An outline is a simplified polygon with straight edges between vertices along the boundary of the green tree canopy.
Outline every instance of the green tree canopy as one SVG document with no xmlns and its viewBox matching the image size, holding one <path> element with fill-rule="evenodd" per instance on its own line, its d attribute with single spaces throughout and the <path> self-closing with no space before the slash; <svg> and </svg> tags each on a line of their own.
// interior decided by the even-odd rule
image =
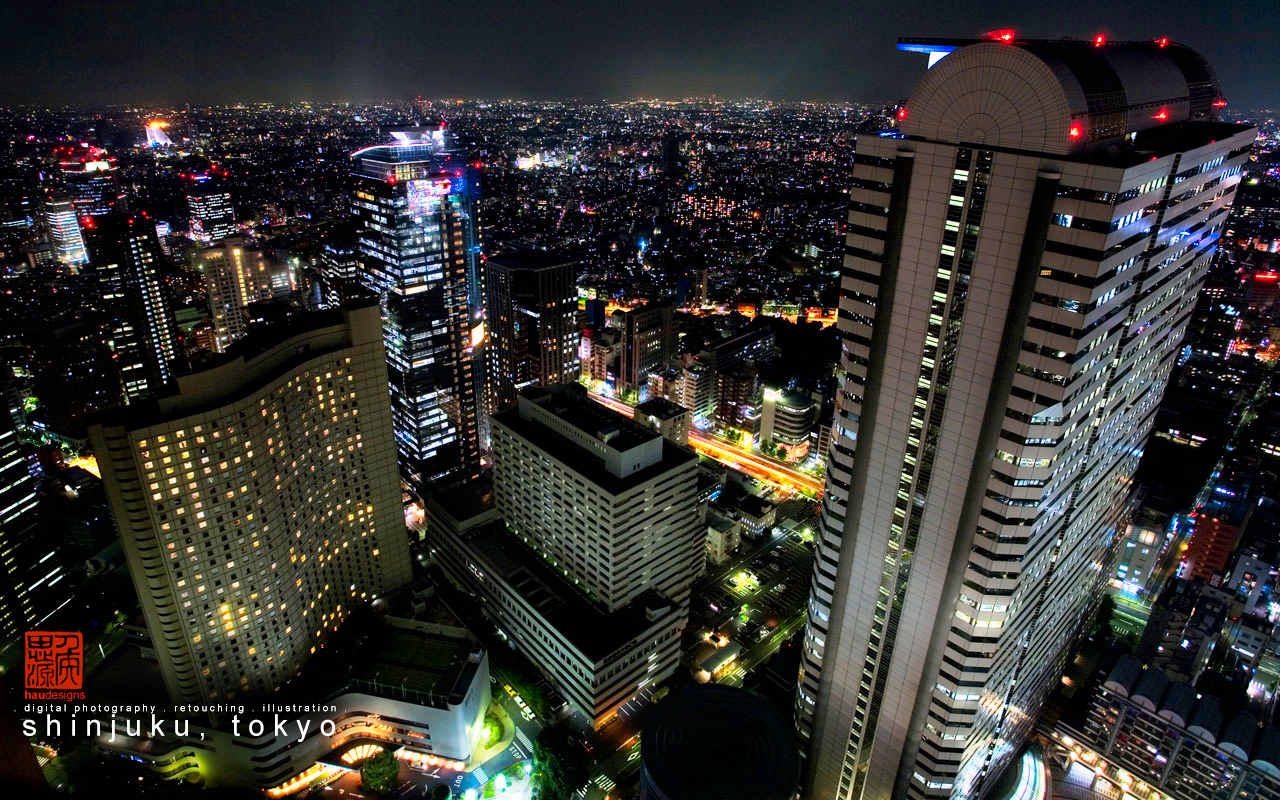
<svg viewBox="0 0 1280 800">
<path fill-rule="evenodd" d="M 384 793 L 393 790 L 398 782 L 399 762 L 391 751 L 385 749 L 365 760 L 361 766 L 362 790 Z"/>
</svg>

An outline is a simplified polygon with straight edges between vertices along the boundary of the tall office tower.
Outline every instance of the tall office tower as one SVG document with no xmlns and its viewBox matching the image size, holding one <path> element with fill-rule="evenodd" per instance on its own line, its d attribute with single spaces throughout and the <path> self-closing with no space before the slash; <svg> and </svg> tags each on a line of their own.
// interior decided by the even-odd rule
<svg viewBox="0 0 1280 800">
<path fill-rule="evenodd" d="M 50 431 L 72 439 L 82 439 L 88 419 L 101 412 L 121 405 L 123 399 L 121 378 L 116 359 L 107 342 L 105 318 L 75 310 L 32 326 L 27 342 L 32 354 L 35 393 L 39 400 L 39 421 Z"/>
<path fill-rule="evenodd" d="M 419 489 L 438 481 L 478 474 L 480 448 L 478 370 L 475 348 L 483 331 L 475 209 L 478 186 L 466 163 L 446 148 L 443 128 L 396 131 L 394 144 L 366 148 L 353 154 L 353 213 L 359 224 L 357 247 L 362 281 L 381 298 L 393 413 L 403 475 Z"/>
<path fill-rule="evenodd" d="M 673 303 L 668 302 L 651 302 L 630 311 L 614 312 L 621 317 L 617 324 L 621 332 L 621 349 L 620 382 L 623 386 L 634 389 L 646 386 L 648 373 L 665 365 L 675 356 L 676 334 Z"/>
<path fill-rule="evenodd" d="M 204 371 L 178 377 L 176 392 L 126 416 L 90 427 L 89 433 L 170 698 L 175 702 L 220 701 L 270 692 L 297 674 L 303 663 L 326 642 L 353 608 L 410 581 L 410 561 L 400 498 L 379 315 L 373 304 L 364 307 L 307 315 L 310 327 L 279 338 L 268 332 L 247 339 L 238 356 Z"/>
<path fill-rule="evenodd" d="M 54 252 L 54 256 L 58 263 L 75 268 L 88 261 L 88 255 L 80 229 L 79 221 L 71 201 L 65 196 L 47 199 L 44 205 L 45 220 Z"/>
<path fill-rule="evenodd" d="M 340 306 L 344 300 L 363 292 L 359 275 L 359 262 L 355 245 L 355 226 L 345 221 L 327 232 L 321 245 L 317 266 L 320 278 L 321 299 L 324 304 L 330 307 Z"/>
<path fill-rule="evenodd" d="M 489 413 L 514 405 L 519 391 L 528 386 L 577 382 L 580 369 L 581 328 L 579 324 L 576 285 L 579 262 L 552 252 L 528 250 L 495 255 L 486 262 L 486 286 L 488 297 L 486 319 L 489 330 Z"/>
<path fill-rule="evenodd" d="M 1133 474 L 1256 131 L 1215 120 L 1221 92 L 1211 69 L 1196 52 L 1171 42 L 1021 41 L 1009 33 L 990 40 L 902 40 L 899 48 L 934 54 L 890 135 L 859 135 L 841 286 L 842 377 L 796 705 L 811 798 L 982 797 L 1025 740 L 1104 576 L 1097 566 L 1122 517 Z"/>
<path fill-rule="evenodd" d="M 207 175 L 191 176 L 187 194 L 187 199 L 189 214 L 189 233 L 191 239 L 207 244 L 215 244 L 238 233 L 238 226 L 230 192 L 221 186 L 219 182 Z"/>
<path fill-rule="evenodd" d="M 118 175 L 118 169 L 114 158 L 103 158 L 104 154 L 96 149 L 89 151 L 99 160 L 69 161 L 61 163 L 64 188 L 77 214 L 81 219 L 104 216 L 110 213 L 122 198 Z M 90 220 L 85 226 L 93 225 Z"/>
<path fill-rule="evenodd" d="M 64 575 L 56 546 L 49 537 L 40 535 L 37 497 L 37 482 L 31 470 L 31 459 L 24 455 L 14 425 L 15 409 L 6 401 L 0 412 L 0 639 L 7 643 L 36 626 L 68 601 L 70 594 L 69 584 L 61 583 Z"/>
<path fill-rule="evenodd" d="M 147 218 L 129 217 L 118 210 L 97 223 L 90 242 L 90 250 L 105 310 L 111 316 L 110 347 L 116 354 L 126 402 L 131 402 L 149 393 L 154 393 L 171 378 L 171 362 L 179 353 L 178 335 L 167 284 L 159 268 L 163 262 L 153 224 Z"/>
<path fill-rule="evenodd" d="M 252 303 L 271 300 L 273 296 L 272 277 L 261 249 L 248 246 L 242 237 L 230 237 L 201 253 L 201 263 L 204 271 L 214 329 L 214 351 L 225 352 L 231 343 L 243 337 L 248 327 L 247 307 Z"/>
</svg>

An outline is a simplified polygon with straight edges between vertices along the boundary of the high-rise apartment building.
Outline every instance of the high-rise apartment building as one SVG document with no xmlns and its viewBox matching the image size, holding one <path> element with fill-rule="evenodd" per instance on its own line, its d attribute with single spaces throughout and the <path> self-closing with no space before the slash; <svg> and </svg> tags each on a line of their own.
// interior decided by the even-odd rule
<svg viewBox="0 0 1280 800">
<path fill-rule="evenodd" d="M 446 148 L 442 127 L 395 132 L 396 143 L 359 150 L 352 157 L 353 194 L 352 211 L 359 224 L 356 241 L 363 283 L 381 298 L 394 422 L 403 476 L 422 489 L 437 481 L 478 474 L 480 444 L 478 366 L 475 348 L 483 334 L 483 308 L 475 211 L 478 188 L 475 175 L 465 162 Z"/>
<path fill-rule="evenodd" d="M 580 369 L 581 328 L 579 324 L 576 283 L 579 266 L 577 261 L 552 252 L 528 250 L 497 254 L 486 261 L 487 319 L 489 338 L 489 408 L 492 412 L 515 405 L 517 394 L 527 386 L 577 382 Z"/>
<path fill-rule="evenodd" d="M 983 796 L 1023 743 L 1100 585 L 1103 551 L 1121 523 L 1133 475 L 1256 131 L 1215 119 L 1223 98 L 1213 71 L 1197 53 L 1173 42 L 1023 41 L 1010 34 L 990 40 L 901 40 L 904 50 L 931 53 L 933 63 L 900 112 L 898 129 L 858 137 L 840 307 L 842 374 L 796 705 L 810 797 L 828 800 Z"/>
<path fill-rule="evenodd" d="M 225 352 L 231 343 L 243 337 L 248 327 L 247 307 L 252 303 L 271 300 L 273 296 L 272 273 L 260 248 L 249 246 L 241 237 L 230 237 L 201 253 L 201 264 L 204 271 L 214 331 L 214 351 Z"/>
<path fill-rule="evenodd" d="M 61 264 L 75 268 L 87 262 L 88 257 L 76 212 L 70 200 L 64 196 L 47 199 L 44 205 L 45 220 L 56 261 Z"/>
<path fill-rule="evenodd" d="M 224 239 L 235 235 L 238 229 L 238 225 L 230 192 L 221 186 L 218 181 L 208 175 L 191 176 L 187 194 L 187 199 L 189 214 L 189 233 L 191 239 L 206 244 L 216 244 Z"/>
<path fill-rule="evenodd" d="M 223 363 L 177 378 L 177 391 L 127 417 L 90 427 L 90 436 L 170 698 L 175 702 L 224 700 L 272 691 L 294 675 L 357 606 L 410 581 L 410 563 L 400 498 L 379 313 L 370 306 L 307 315 L 304 330 L 292 329 L 282 338 L 267 332 L 244 340 Z"/>
<path fill-rule="evenodd" d="M 178 335 L 168 288 L 161 268 L 163 261 L 153 223 L 145 218 L 128 216 L 120 209 L 100 219 L 90 242 L 93 263 L 105 312 L 111 317 L 109 346 L 116 355 L 126 401 L 131 402 L 143 396 L 156 393 L 172 376 L 172 362 L 179 353 Z"/>
</svg>

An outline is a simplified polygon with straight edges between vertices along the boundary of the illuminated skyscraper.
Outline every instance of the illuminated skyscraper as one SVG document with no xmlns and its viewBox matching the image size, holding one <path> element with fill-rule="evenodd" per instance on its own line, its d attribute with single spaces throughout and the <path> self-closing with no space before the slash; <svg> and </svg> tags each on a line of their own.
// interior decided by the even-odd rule
<svg viewBox="0 0 1280 800">
<path fill-rule="evenodd" d="M 82 219 L 103 216 L 111 212 L 121 198 L 121 191 L 117 174 L 118 168 L 114 158 L 107 158 L 102 151 L 90 149 L 91 157 L 96 160 L 70 161 L 61 163 L 64 187 L 78 216 Z"/>
<path fill-rule="evenodd" d="M 443 128 L 395 132 L 396 143 L 368 148 L 353 154 L 353 214 L 358 221 L 357 248 L 363 283 L 381 297 L 392 404 L 402 474 L 419 487 L 444 479 L 476 475 L 479 467 L 478 368 L 474 344 L 483 332 L 480 268 L 475 213 L 477 190 L 476 177 L 463 161 L 446 149 Z"/>
<path fill-rule="evenodd" d="M 541 251 L 519 251 L 495 255 L 486 261 L 487 321 L 489 333 L 489 400 L 491 412 L 515 405 L 518 392 L 528 386 L 576 382 L 580 371 L 579 347 L 581 340 L 576 284 L 579 267 L 578 262 L 558 254 Z"/>
<path fill-rule="evenodd" d="M 214 351 L 225 352 L 231 343 L 243 337 L 248 326 L 247 307 L 254 302 L 271 300 L 273 296 L 272 277 L 261 249 L 248 246 L 241 237 L 231 237 L 201 253 L 201 262 L 204 271 L 214 329 Z"/>
<path fill-rule="evenodd" d="M 90 436 L 169 695 L 174 702 L 218 701 L 271 692 L 297 673 L 309 656 L 322 647 L 354 607 L 410 581 L 410 560 L 401 504 L 378 310 L 368 307 L 306 315 L 310 327 L 283 338 L 244 340 L 233 358 L 201 372 L 179 376 L 176 392 L 126 417 L 90 428 Z"/>
<path fill-rule="evenodd" d="M 129 217 L 119 210 L 97 222 L 90 242 L 90 248 L 105 312 L 111 317 L 110 346 L 116 356 L 127 402 L 158 391 L 171 377 L 171 363 L 178 354 L 178 337 L 168 287 L 161 269 L 163 261 L 153 223 L 144 217 Z"/>
<path fill-rule="evenodd" d="M 216 180 L 207 175 L 200 175 L 191 177 L 187 195 L 187 200 L 190 217 L 189 230 L 191 239 L 207 244 L 215 244 L 236 234 L 238 226 L 230 193 L 219 185 Z"/>
<path fill-rule="evenodd" d="M 842 374 L 797 698 L 797 716 L 807 763 L 808 797 L 830 800 L 983 796 L 1024 742 L 1105 577 L 1097 567 L 1122 523 L 1134 473 L 1255 134 L 1254 129 L 1215 120 L 1221 90 L 1208 64 L 1192 50 L 1170 42 L 1021 41 L 1011 34 L 1004 40 L 902 40 L 901 49 L 932 53 L 935 64 L 918 83 L 891 133 L 858 136 L 842 282 Z"/>
<path fill-rule="evenodd" d="M 17 409 L 8 408 L 5 400 L 6 407 L 0 409 L 0 639 L 9 642 L 20 636 L 22 632 L 36 627 L 67 602 L 71 594 L 69 585 L 63 582 L 64 574 L 55 543 L 47 536 L 40 535 L 37 502 L 37 482 L 31 470 L 33 459 L 23 454 L 21 443 L 14 428 L 13 416 Z"/>
<path fill-rule="evenodd" d="M 74 268 L 87 262 L 88 258 L 75 209 L 69 199 L 63 196 L 46 200 L 44 210 L 46 224 L 54 251 L 54 257 L 60 263 Z"/>
<path fill-rule="evenodd" d="M 165 130 L 168 126 L 168 123 L 161 121 L 151 121 L 146 124 L 145 129 L 148 147 L 153 147 L 172 146 L 173 143 Z"/>
</svg>

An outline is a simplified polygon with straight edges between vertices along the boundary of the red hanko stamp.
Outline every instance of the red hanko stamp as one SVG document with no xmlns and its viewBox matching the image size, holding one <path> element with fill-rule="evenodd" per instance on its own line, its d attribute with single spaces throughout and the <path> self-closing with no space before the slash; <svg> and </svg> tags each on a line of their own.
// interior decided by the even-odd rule
<svg viewBox="0 0 1280 800">
<path fill-rule="evenodd" d="M 28 631 L 25 635 L 25 685 L 28 690 L 82 690 L 84 671 L 84 654 L 82 633 L 76 632 L 62 632 Z"/>
</svg>

